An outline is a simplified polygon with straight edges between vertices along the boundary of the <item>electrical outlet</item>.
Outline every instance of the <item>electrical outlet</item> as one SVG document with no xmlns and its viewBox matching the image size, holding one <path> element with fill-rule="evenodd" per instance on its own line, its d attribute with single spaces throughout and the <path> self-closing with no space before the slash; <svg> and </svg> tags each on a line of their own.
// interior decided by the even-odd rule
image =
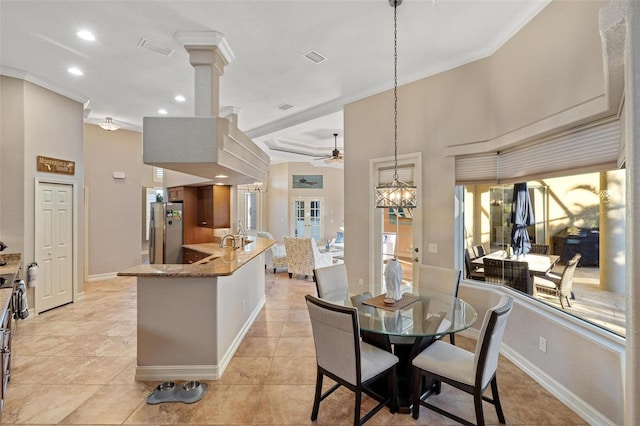
<svg viewBox="0 0 640 426">
<path fill-rule="evenodd" d="M 542 352 L 546 353 L 547 349 L 547 340 L 544 338 L 540 336 L 539 339 L 539 348 Z"/>
<path fill-rule="evenodd" d="M 358 282 L 359 286 L 363 287 L 362 286 L 364 285 L 363 279 L 361 278 L 359 278 Z"/>
</svg>

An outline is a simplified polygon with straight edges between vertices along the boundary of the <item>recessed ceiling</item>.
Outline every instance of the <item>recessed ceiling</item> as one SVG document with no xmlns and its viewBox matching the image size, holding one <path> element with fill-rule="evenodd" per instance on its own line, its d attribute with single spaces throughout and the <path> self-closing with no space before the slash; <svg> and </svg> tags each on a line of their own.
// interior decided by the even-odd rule
<svg viewBox="0 0 640 426">
<path fill-rule="evenodd" d="M 303 157 L 267 149 L 264 142 L 307 145 L 310 152 L 333 150 L 333 133 L 339 133 L 338 145 L 348 158 L 348 143 L 342 141 L 342 108 L 344 104 L 391 88 L 393 83 L 393 10 L 386 0 L 348 1 L 15 1 L 0 0 L 0 71 L 5 75 L 26 79 L 84 103 L 88 115 L 84 122 L 99 124 L 109 115 L 122 129 L 141 130 L 142 118 L 166 110 L 169 116 L 193 116 L 193 71 L 187 53 L 173 35 L 179 31 L 217 31 L 223 34 L 236 58 L 226 67 L 220 82 L 220 107 L 239 107 L 238 125 L 272 157 L 272 161 L 309 161 Z M 404 1 L 398 9 L 398 74 L 400 85 L 489 55 L 547 5 L 549 1 L 457 0 Z M 315 64 L 303 55 L 312 51 L 327 59 Z M 83 40 L 76 35 L 79 30 L 91 31 L 96 41 Z M 73 67 L 83 70 L 83 76 L 70 75 L 67 70 Z M 275 108 L 283 103 L 295 106 L 286 110 Z M 176 102 L 175 94 L 182 94 L 187 101 Z"/>
</svg>

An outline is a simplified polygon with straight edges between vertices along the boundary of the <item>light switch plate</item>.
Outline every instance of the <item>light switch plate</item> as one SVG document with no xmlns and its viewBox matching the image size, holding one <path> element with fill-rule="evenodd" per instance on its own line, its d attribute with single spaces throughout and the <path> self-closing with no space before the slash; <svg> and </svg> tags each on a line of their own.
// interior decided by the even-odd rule
<svg viewBox="0 0 640 426">
<path fill-rule="evenodd" d="M 435 243 L 429 243 L 428 246 L 428 252 L 433 253 L 437 253 L 438 251 L 438 245 Z"/>
</svg>

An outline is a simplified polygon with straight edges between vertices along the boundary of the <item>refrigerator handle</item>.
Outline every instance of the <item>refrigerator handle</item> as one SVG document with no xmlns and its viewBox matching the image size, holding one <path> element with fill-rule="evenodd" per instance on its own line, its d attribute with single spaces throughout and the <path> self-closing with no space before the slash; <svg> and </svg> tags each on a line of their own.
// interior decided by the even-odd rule
<svg viewBox="0 0 640 426">
<path fill-rule="evenodd" d="M 150 220 L 149 228 L 150 226 L 149 247 L 149 263 L 154 265 L 155 261 L 155 221 L 152 213 Z"/>
</svg>

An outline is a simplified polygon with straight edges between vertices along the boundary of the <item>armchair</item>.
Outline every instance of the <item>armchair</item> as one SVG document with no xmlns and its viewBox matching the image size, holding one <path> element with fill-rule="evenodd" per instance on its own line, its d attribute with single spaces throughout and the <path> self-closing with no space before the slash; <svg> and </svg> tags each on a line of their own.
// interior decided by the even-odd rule
<svg viewBox="0 0 640 426">
<path fill-rule="evenodd" d="M 265 253 L 265 268 L 272 268 L 275 275 L 277 268 L 287 268 L 287 259 L 285 247 L 283 244 L 276 244 L 272 246 Z M 257 232 L 257 237 L 261 238 L 274 239 L 272 235 L 268 232 L 261 231 Z"/>
<path fill-rule="evenodd" d="M 287 255 L 287 259 L 289 278 L 292 278 L 293 273 L 306 276 L 313 276 L 313 270 L 318 268 L 333 265 L 333 256 L 329 253 L 321 253 L 317 247 L 315 241 L 311 238 L 284 237 L 284 244 Z"/>
</svg>

